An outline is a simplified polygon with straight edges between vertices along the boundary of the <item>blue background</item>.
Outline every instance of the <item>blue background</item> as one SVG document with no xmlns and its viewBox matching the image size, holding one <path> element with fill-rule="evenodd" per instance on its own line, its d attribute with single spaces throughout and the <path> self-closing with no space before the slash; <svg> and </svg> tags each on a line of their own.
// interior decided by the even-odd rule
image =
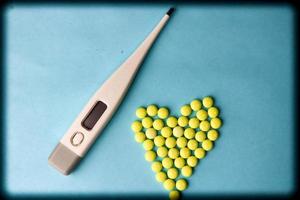
<svg viewBox="0 0 300 200">
<path fill-rule="evenodd" d="M 144 159 L 144 150 L 134 140 L 130 125 L 135 118 L 134 112 L 136 107 L 153 103 L 163 106 L 168 106 L 176 116 L 179 107 L 195 98 L 201 98 L 207 95 L 212 95 L 221 109 L 221 116 L 224 121 L 220 138 L 217 142 L 214 150 L 202 161 L 189 181 L 190 186 L 184 195 L 219 194 L 287 194 L 294 191 L 294 98 L 293 94 L 294 70 L 294 12 L 289 6 L 230 6 L 184 5 L 178 6 L 176 12 L 156 42 L 144 63 L 125 99 L 107 127 L 76 171 L 66 178 L 48 165 L 47 158 L 59 140 L 90 97 L 109 76 L 130 54 L 154 27 L 169 7 L 168 5 L 140 5 L 122 4 L 114 5 L 104 4 L 84 6 L 11 6 L 6 9 L 5 16 L 6 23 L 5 106 L 6 110 L 5 119 L 5 181 L 6 191 L 10 194 L 95 194 L 99 195 L 132 194 L 168 194 L 155 179 L 149 164 Z"/>
</svg>

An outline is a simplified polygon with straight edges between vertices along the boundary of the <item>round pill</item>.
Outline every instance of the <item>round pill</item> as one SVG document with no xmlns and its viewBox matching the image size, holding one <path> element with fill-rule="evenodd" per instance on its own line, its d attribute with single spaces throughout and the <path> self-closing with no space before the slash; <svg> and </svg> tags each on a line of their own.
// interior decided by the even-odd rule
<svg viewBox="0 0 300 200">
<path fill-rule="evenodd" d="M 159 118 L 163 119 L 167 118 L 169 114 L 169 110 L 167 108 L 163 107 L 159 109 L 157 114 Z"/>
<path fill-rule="evenodd" d="M 166 138 L 170 137 L 172 134 L 172 129 L 169 127 L 163 127 L 161 130 L 161 135 Z"/>
<path fill-rule="evenodd" d="M 204 158 L 206 153 L 205 153 L 204 149 L 200 148 L 197 148 L 194 152 L 195 157 L 197 157 L 199 159 L 203 159 Z"/>
<path fill-rule="evenodd" d="M 191 139 L 194 138 L 195 134 L 195 130 L 191 128 L 188 128 L 184 130 L 184 135 L 187 139 Z"/>
<path fill-rule="evenodd" d="M 170 190 L 174 189 L 175 185 L 175 181 L 171 179 L 168 179 L 164 181 L 163 185 L 166 190 Z"/>
<path fill-rule="evenodd" d="M 160 147 L 164 145 L 165 143 L 165 138 L 159 135 L 160 136 L 156 136 L 154 139 L 154 144 L 158 147 Z"/>
<path fill-rule="evenodd" d="M 163 159 L 162 162 L 163 167 L 167 169 L 171 168 L 173 165 L 173 160 L 171 158 L 167 157 Z"/>
<path fill-rule="evenodd" d="M 159 147 L 157 150 L 157 155 L 162 158 L 166 157 L 168 153 L 168 149 L 165 147 Z"/>
<path fill-rule="evenodd" d="M 142 129 L 142 125 L 140 121 L 134 121 L 131 126 L 131 129 L 135 132 L 140 132 Z"/>
<path fill-rule="evenodd" d="M 165 172 L 158 172 L 156 175 L 156 180 L 159 182 L 164 182 L 167 178 L 167 176 Z"/>
<path fill-rule="evenodd" d="M 193 171 L 191 167 L 189 166 L 184 166 L 183 168 L 182 166 L 181 173 L 184 177 L 190 177 L 191 176 Z"/>
<path fill-rule="evenodd" d="M 184 132 L 182 127 L 178 126 L 176 126 L 173 130 L 173 135 L 178 138 L 179 137 L 183 136 L 183 132 Z"/>
<path fill-rule="evenodd" d="M 167 122 L 166 122 L 169 127 L 174 128 L 177 124 L 177 118 L 173 117 L 175 116 L 170 116 L 167 120 Z"/>
<path fill-rule="evenodd" d="M 188 156 L 187 163 L 190 167 L 195 167 L 198 163 L 198 159 L 194 156 L 190 156 L 189 158 Z"/>
<path fill-rule="evenodd" d="M 187 139 L 184 137 L 179 137 L 178 139 L 177 137 L 176 143 L 179 148 L 181 148 L 186 147 L 187 143 Z"/>
<path fill-rule="evenodd" d="M 147 108 L 147 113 L 149 116 L 153 116 L 157 115 L 158 109 L 156 105 L 149 105 Z"/>
<path fill-rule="evenodd" d="M 207 134 L 208 139 L 212 141 L 213 141 L 217 140 L 219 135 L 218 133 L 219 132 L 213 129 L 211 130 L 209 130 Z"/>
<path fill-rule="evenodd" d="M 139 107 L 136 111 L 136 116 L 141 119 L 145 117 L 146 117 L 147 113 L 145 108 L 143 107 Z"/>
<path fill-rule="evenodd" d="M 145 159 L 150 162 L 154 161 L 156 157 L 156 153 L 153 151 L 147 151 L 145 154 Z"/>
<path fill-rule="evenodd" d="M 192 110 L 190 106 L 189 105 L 185 105 L 181 107 L 180 111 L 183 116 L 189 116 L 191 114 Z"/>
<path fill-rule="evenodd" d="M 184 158 L 180 157 L 179 157 L 175 159 L 174 163 L 175 167 L 179 168 L 179 169 L 183 167 L 185 164 L 186 163 Z"/>
<path fill-rule="evenodd" d="M 208 131 L 210 128 L 210 123 L 209 122 L 205 120 L 206 121 L 203 121 L 201 122 L 199 127 L 200 129 L 200 130 L 204 131 Z M 215 117 L 214 119 L 216 119 Z"/>
<path fill-rule="evenodd" d="M 145 133 L 147 138 L 150 139 L 154 139 L 157 135 L 157 131 L 153 128 L 148 128 L 150 129 L 147 129 Z"/>
<path fill-rule="evenodd" d="M 172 148 L 176 146 L 176 139 L 173 137 L 168 137 L 165 142 L 165 144 L 168 148 Z"/>
<path fill-rule="evenodd" d="M 153 128 L 157 130 L 161 130 L 164 126 L 164 124 L 163 120 L 159 119 L 155 119 L 157 120 L 154 120 L 153 124 Z"/>
<path fill-rule="evenodd" d="M 214 107 L 212 107 L 208 109 L 208 115 L 210 118 L 214 118 L 218 116 L 219 112 L 218 108 Z"/>
<path fill-rule="evenodd" d="M 195 136 L 195 139 L 199 142 L 201 142 L 205 140 L 206 138 L 206 134 L 202 131 L 198 131 Z"/>
<path fill-rule="evenodd" d="M 187 187 L 187 183 L 185 179 L 180 179 L 176 181 L 176 188 L 181 191 L 184 191 Z"/>
<path fill-rule="evenodd" d="M 188 141 L 187 146 L 190 150 L 194 150 L 198 148 L 198 142 L 194 139 L 192 139 Z"/>
<path fill-rule="evenodd" d="M 169 157 L 173 159 L 176 159 L 179 155 L 179 150 L 175 148 L 171 148 L 170 150 L 169 148 L 168 155 Z"/>
<path fill-rule="evenodd" d="M 187 126 L 189 121 L 187 117 L 185 116 L 180 116 L 178 119 L 178 125 L 182 127 L 183 127 Z"/>
<path fill-rule="evenodd" d="M 202 143 L 202 148 L 206 151 L 210 151 L 213 147 L 213 142 L 209 140 L 204 140 Z"/>
<path fill-rule="evenodd" d="M 191 118 L 189 121 L 189 125 L 191 128 L 195 128 L 194 129 L 199 127 L 199 122 L 200 124 L 199 119 L 195 118 Z"/>
<path fill-rule="evenodd" d="M 172 200 L 179 200 L 180 198 L 180 192 L 176 190 L 174 190 L 170 192 L 169 195 L 169 199 Z"/>
<path fill-rule="evenodd" d="M 142 125 L 144 128 L 148 128 L 152 127 L 153 121 L 151 117 L 144 117 L 146 118 L 142 119 Z"/>
<path fill-rule="evenodd" d="M 143 144 L 144 149 L 148 151 L 149 150 L 153 149 L 154 145 L 153 141 L 148 139 L 144 141 Z"/>
<path fill-rule="evenodd" d="M 213 105 L 213 101 L 212 97 L 205 97 L 204 99 L 203 97 L 202 103 L 204 107 L 209 108 Z"/>
<path fill-rule="evenodd" d="M 141 143 L 144 141 L 145 141 L 146 137 L 144 133 L 142 132 L 139 132 L 135 133 L 135 138 L 136 142 Z"/>
<path fill-rule="evenodd" d="M 196 113 L 196 117 L 201 121 L 206 120 L 208 116 L 207 111 L 206 111 L 202 109 L 200 110 Z"/>
<path fill-rule="evenodd" d="M 192 110 L 197 111 L 201 109 L 202 104 L 200 100 L 196 99 L 194 100 L 190 103 L 190 105 L 192 109 Z"/>
<path fill-rule="evenodd" d="M 211 118 L 210 124 L 212 128 L 217 129 L 221 127 L 222 123 L 220 119 L 218 118 L 213 118 L 212 120 Z"/>
<path fill-rule="evenodd" d="M 171 168 L 167 170 L 167 174 L 170 179 L 176 179 L 178 176 L 178 170 L 175 168 Z"/>
<path fill-rule="evenodd" d="M 181 149 L 180 152 L 180 156 L 183 158 L 188 158 L 191 154 L 191 153 L 190 149 L 189 149 L 185 147 Z"/>
<path fill-rule="evenodd" d="M 157 161 L 156 161 L 152 163 L 151 168 L 154 172 L 160 172 L 162 170 L 162 166 L 161 162 Z"/>
</svg>

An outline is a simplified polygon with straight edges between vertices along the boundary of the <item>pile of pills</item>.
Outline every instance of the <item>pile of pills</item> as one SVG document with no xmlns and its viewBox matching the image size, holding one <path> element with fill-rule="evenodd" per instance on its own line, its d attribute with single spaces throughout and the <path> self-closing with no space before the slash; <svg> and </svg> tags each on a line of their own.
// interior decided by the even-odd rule
<svg viewBox="0 0 300 200">
<path fill-rule="evenodd" d="M 156 180 L 162 183 L 164 188 L 170 192 L 169 196 L 171 200 L 180 199 L 180 192 L 186 190 L 188 186 L 187 178 L 193 175 L 195 167 L 199 164 L 200 160 L 206 156 L 207 152 L 212 150 L 214 146 L 214 142 L 218 139 L 219 135 L 218 129 L 222 126 L 222 122 L 219 116 L 219 109 L 214 105 L 214 101 L 212 97 L 204 97 L 202 100 L 196 99 L 189 104 L 183 105 L 180 109 L 181 116 L 177 117 L 171 116 L 168 108 L 164 107 L 159 107 L 155 105 L 150 105 L 146 107 L 139 107 L 136 111 L 136 115 L 139 119 L 133 122 L 131 128 L 135 134 L 135 138 L 136 142 L 141 143 L 145 151 L 145 160 L 151 163 L 151 168 L 155 175 Z"/>
</svg>

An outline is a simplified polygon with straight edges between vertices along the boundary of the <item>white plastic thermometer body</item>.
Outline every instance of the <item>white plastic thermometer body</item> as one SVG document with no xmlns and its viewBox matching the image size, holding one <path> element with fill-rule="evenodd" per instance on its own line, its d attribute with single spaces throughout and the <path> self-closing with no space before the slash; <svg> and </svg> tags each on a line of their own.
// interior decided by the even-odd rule
<svg viewBox="0 0 300 200">
<path fill-rule="evenodd" d="M 50 164 L 52 165 L 61 172 L 66 175 L 70 173 L 89 149 L 113 115 L 127 91 L 145 56 L 169 18 L 174 9 L 172 7 L 164 16 L 155 28 L 134 52 L 111 76 L 96 92 L 88 102 L 65 134 L 61 139 L 59 144 L 56 147 L 48 159 Z"/>
</svg>

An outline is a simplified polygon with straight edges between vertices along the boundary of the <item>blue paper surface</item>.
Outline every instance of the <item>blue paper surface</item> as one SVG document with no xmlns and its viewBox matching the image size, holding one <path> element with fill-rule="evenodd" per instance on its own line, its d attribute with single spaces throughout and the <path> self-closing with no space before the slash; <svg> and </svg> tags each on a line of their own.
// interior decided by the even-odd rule
<svg viewBox="0 0 300 200">
<path fill-rule="evenodd" d="M 294 14 L 292 8 L 285 6 L 230 6 L 184 5 L 178 6 L 176 11 L 151 50 L 121 106 L 76 171 L 69 176 L 64 176 L 48 165 L 47 158 L 53 149 L 87 101 L 98 88 L 131 53 L 153 28 L 169 7 L 162 4 L 149 6 L 125 4 L 102 4 L 85 6 L 62 6 L 56 5 L 8 7 L 5 14 L 6 25 L 5 106 L 5 181 L 6 191 L 11 194 L 95 194 L 99 195 L 122 194 L 167 194 L 161 184 L 157 183 L 149 164 L 144 159 L 144 149 L 134 141 L 134 136 L 130 129 L 130 124 L 136 118 L 134 112 L 138 106 L 155 103 L 161 106 L 168 106 L 174 115 L 178 114 L 179 107 L 195 98 L 201 98 L 207 95 L 213 96 L 221 110 L 221 116 L 225 125 L 220 129 L 221 135 L 214 149 L 199 165 L 189 180 L 189 188 L 184 195 L 220 194 L 286 194 L 294 191 L 294 95 L 294 26 Z"/>
</svg>

